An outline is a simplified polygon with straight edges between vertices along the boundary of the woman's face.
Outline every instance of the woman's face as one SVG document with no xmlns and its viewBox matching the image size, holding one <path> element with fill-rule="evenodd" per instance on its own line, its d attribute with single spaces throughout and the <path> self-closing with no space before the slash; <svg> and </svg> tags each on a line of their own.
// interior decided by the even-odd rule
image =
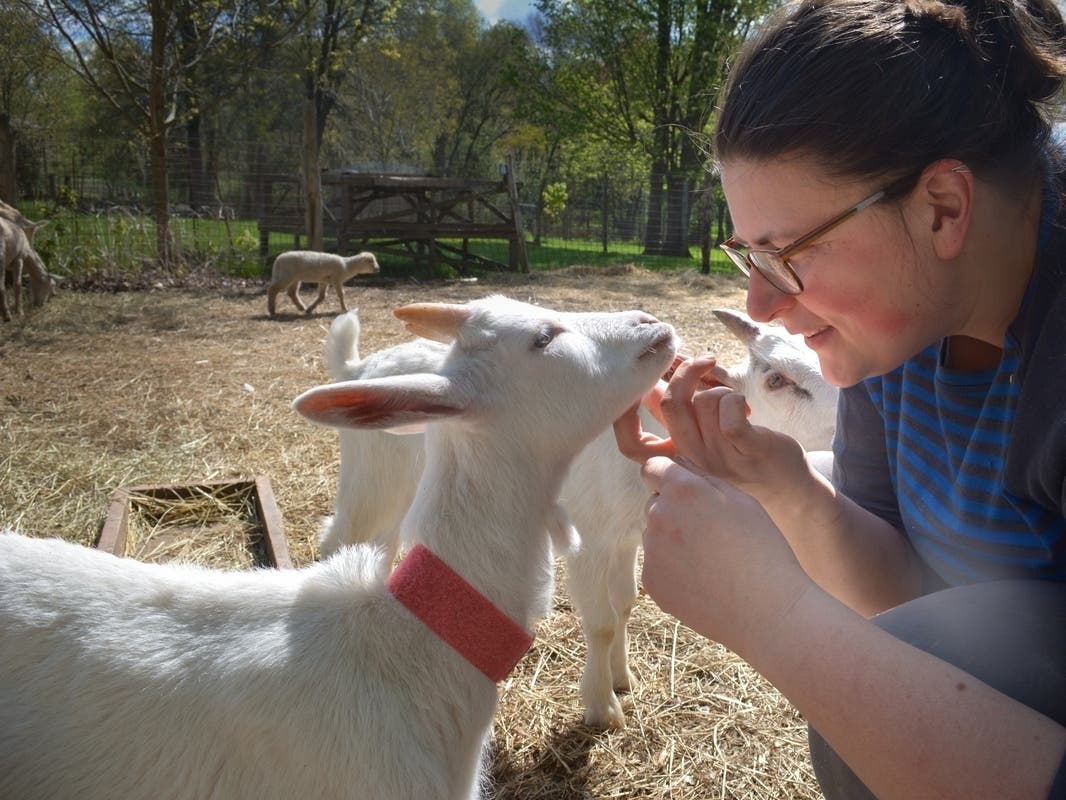
<svg viewBox="0 0 1066 800">
<path fill-rule="evenodd" d="M 791 297 L 777 290 L 753 269 L 749 282 L 747 309 L 753 320 L 778 320 L 791 332 L 803 334 L 808 345 L 818 353 L 823 374 L 833 385 L 850 386 L 867 377 L 885 374 L 950 331 L 954 280 L 951 271 L 938 263 L 923 227 L 922 208 L 905 197 L 901 204 L 883 201 L 861 210 L 788 259 L 804 286 L 803 293 Z M 722 165 L 722 180 L 738 242 L 748 247 L 775 249 L 785 247 L 883 187 L 831 178 L 807 160 L 792 158 L 769 161 L 731 161 Z"/>
</svg>

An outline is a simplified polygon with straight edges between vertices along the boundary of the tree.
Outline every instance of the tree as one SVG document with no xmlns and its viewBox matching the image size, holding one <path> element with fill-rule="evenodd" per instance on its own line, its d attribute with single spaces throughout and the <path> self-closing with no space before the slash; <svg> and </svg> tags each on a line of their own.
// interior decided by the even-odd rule
<svg viewBox="0 0 1066 800">
<path fill-rule="evenodd" d="M 301 65 L 303 92 L 303 160 L 302 167 L 306 208 L 306 230 L 309 248 L 321 250 L 323 245 L 323 218 L 320 173 L 320 152 L 328 118 L 337 105 L 339 95 L 354 68 L 358 64 L 357 51 L 360 45 L 390 19 L 397 0 L 300 0 L 299 7 L 302 31 L 300 39 L 303 48 Z"/>
<path fill-rule="evenodd" d="M 451 128 L 458 93 L 457 56 L 477 38 L 480 21 L 471 0 L 410 0 L 401 4 L 391 22 L 374 41 L 376 46 L 364 48 L 346 91 L 339 97 L 338 114 L 344 121 L 331 144 L 332 153 L 343 163 L 361 162 L 373 164 L 382 169 L 401 169 L 408 165 L 429 166 L 439 131 Z"/>
<path fill-rule="evenodd" d="M 649 163 L 648 210 L 645 249 L 648 254 L 688 255 L 688 226 L 691 188 L 706 165 L 697 141 L 708 126 L 727 57 L 747 34 L 751 24 L 772 4 L 774 0 L 631 0 L 623 4 L 609 0 L 539 0 L 538 7 L 547 21 L 546 37 L 557 70 L 565 72 L 567 92 L 559 96 L 559 103 L 596 126 L 601 136 L 615 139 L 619 146 L 641 147 Z"/>
<path fill-rule="evenodd" d="M 47 35 L 35 18 L 19 6 L 0 6 L 0 53 L 4 54 L 0 62 L 0 198 L 14 204 L 18 199 L 16 148 L 21 128 L 29 124 L 36 100 L 44 94 L 43 88 L 49 80 L 49 66 L 46 55 L 49 48 Z"/>
<path fill-rule="evenodd" d="M 439 131 L 435 149 L 434 168 L 444 174 L 471 177 L 481 176 L 494 170 L 497 160 L 496 146 L 515 129 L 516 115 L 521 96 L 518 71 L 525 61 L 524 54 L 531 44 L 523 29 L 510 23 L 501 22 L 478 33 L 477 39 L 458 51 L 455 65 L 457 89 L 453 113 L 449 117 L 450 124 Z"/>
<path fill-rule="evenodd" d="M 168 139 L 172 128 L 186 118 L 182 105 L 193 70 L 245 15 L 241 0 L 66 0 L 19 0 L 23 8 L 37 15 L 57 36 L 51 52 L 123 118 L 129 119 L 148 143 L 158 262 L 165 268 L 173 268 L 176 261 L 170 229 L 168 158 Z"/>
</svg>

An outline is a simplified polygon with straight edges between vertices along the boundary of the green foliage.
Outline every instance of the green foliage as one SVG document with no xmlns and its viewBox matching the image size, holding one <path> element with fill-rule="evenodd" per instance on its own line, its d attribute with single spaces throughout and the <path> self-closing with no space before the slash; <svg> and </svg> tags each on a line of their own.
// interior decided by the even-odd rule
<svg viewBox="0 0 1066 800">
<path fill-rule="evenodd" d="M 543 212 L 550 218 L 555 219 L 559 217 L 566 207 L 568 196 L 566 184 L 562 182 L 556 182 L 547 185 L 542 195 L 542 202 Z"/>
<path fill-rule="evenodd" d="M 82 214 L 59 207 L 49 207 L 38 204 L 28 204 L 23 207 L 32 214 L 31 219 L 47 219 L 48 223 L 36 236 L 35 247 L 50 270 L 64 276 L 82 276 L 100 272 L 134 278 L 154 262 L 156 227 L 151 218 L 121 210 L 95 215 Z M 222 275 L 256 277 L 264 272 L 258 253 L 258 227 L 253 223 L 228 223 L 212 220 L 175 218 L 171 222 L 171 232 L 185 265 L 214 269 Z"/>
<path fill-rule="evenodd" d="M 576 267 L 608 268 L 629 264 L 650 270 L 699 269 L 699 256 L 688 258 L 645 255 L 640 244 L 612 241 L 605 253 L 600 245 L 579 239 L 552 238 L 543 240 L 539 247 L 527 241 L 527 256 L 532 271 L 546 271 Z M 470 251 L 484 258 L 506 266 L 508 261 L 509 243 L 505 241 L 480 240 L 470 242 Z M 712 254 L 711 265 L 712 270 L 728 273 L 736 270 L 723 252 L 716 251 Z M 466 271 L 475 274 L 487 272 L 490 266 L 470 267 Z"/>
<path fill-rule="evenodd" d="M 227 274 L 243 277 L 254 277 L 263 273 L 263 268 L 259 258 L 259 243 L 257 235 L 251 227 L 243 227 L 233 239 L 229 262 L 225 264 L 222 271 Z"/>
<path fill-rule="evenodd" d="M 77 191 L 67 186 L 62 186 L 57 189 L 56 196 L 56 201 L 59 206 L 66 208 L 74 208 L 77 206 L 79 197 Z"/>
</svg>

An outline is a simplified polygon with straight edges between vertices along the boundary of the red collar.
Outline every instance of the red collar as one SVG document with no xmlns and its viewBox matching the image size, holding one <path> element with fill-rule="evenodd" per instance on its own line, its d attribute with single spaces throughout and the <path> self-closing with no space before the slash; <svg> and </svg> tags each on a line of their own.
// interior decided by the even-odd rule
<svg viewBox="0 0 1066 800">
<path fill-rule="evenodd" d="M 438 636 L 490 679 L 497 683 L 505 679 L 531 645 L 534 638 L 500 610 L 438 557 L 421 544 L 412 549 L 391 574 L 386 585 L 391 594 Z"/>
</svg>

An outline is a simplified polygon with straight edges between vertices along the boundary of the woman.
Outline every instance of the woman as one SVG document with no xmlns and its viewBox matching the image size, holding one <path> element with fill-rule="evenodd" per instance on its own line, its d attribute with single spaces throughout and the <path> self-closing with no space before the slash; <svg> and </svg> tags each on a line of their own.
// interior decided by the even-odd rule
<svg viewBox="0 0 1066 800">
<path fill-rule="evenodd" d="M 1066 27 L 1052 0 L 906 0 L 807 0 L 787 6 L 740 53 L 725 91 L 713 145 L 737 235 L 722 247 L 749 279 L 748 314 L 805 335 L 829 381 L 842 387 L 832 483 L 821 478 L 792 439 L 747 424 L 743 397 L 724 388 L 697 390 L 713 360 L 698 357 L 678 369 L 661 399 L 661 416 L 672 438 L 659 443 L 641 433 L 634 414 L 615 425 L 621 449 L 641 462 L 649 490 L 644 587 L 664 610 L 737 652 L 779 688 L 809 721 L 814 768 L 827 798 L 1066 798 L 1066 254 L 1066 157 L 1052 142 L 1050 121 L 1066 75 Z"/>
</svg>

